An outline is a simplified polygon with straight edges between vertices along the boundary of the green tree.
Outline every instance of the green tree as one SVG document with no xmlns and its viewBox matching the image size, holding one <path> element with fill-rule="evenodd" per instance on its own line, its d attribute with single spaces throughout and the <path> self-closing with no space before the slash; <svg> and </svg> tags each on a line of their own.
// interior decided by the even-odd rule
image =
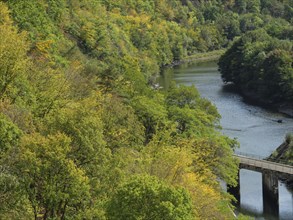
<svg viewBox="0 0 293 220">
<path fill-rule="evenodd" d="M 19 148 L 14 150 L 14 157 L 11 159 L 10 163 L 15 175 L 17 176 L 24 194 L 27 198 L 33 211 L 34 219 L 40 219 L 57 218 L 64 219 L 68 216 L 76 216 L 84 211 L 89 201 L 89 181 L 85 174 L 85 172 L 77 167 L 74 162 L 69 156 L 70 148 L 70 139 L 61 133 L 55 135 L 45 137 L 38 134 L 31 134 L 24 137 Z"/>
<path fill-rule="evenodd" d="M 67 135 L 71 140 L 70 155 L 72 159 L 78 167 L 85 167 L 97 164 L 97 156 L 107 154 L 107 150 L 105 147 L 105 142 L 103 139 L 103 127 L 102 122 L 100 116 L 100 112 L 94 97 L 91 97 L 84 100 L 77 102 L 71 102 L 62 108 L 59 109 L 48 114 L 46 118 L 46 126 L 43 132 L 47 134 L 55 134 L 59 132 Z"/>
<path fill-rule="evenodd" d="M 264 29 L 249 32 L 244 35 L 237 41 L 228 50 L 219 60 L 219 66 L 224 82 L 233 82 L 241 90 L 247 94 L 251 94 L 259 100 L 269 103 L 279 103 L 293 100 L 292 99 L 292 52 L 291 54 L 292 44 L 290 40 L 282 40 L 284 34 L 280 34 L 281 41 L 275 37 L 271 37 Z M 274 24 L 267 26 L 269 33 L 271 33 L 271 28 L 276 28 Z"/>
<path fill-rule="evenodd" d="M 106 97 L 102 103 L 103 106 L 102 111 L 101 118 L 104 125 L 103 132 L 104 138 L 106 142 L 107 147 L 109 147 L 113 152 L 119 148 L 126 147 L 139 149 L 143 145 L 145 138 L 145 134 L 143 125 L 139 121 L 138 117 L 136 116 L 134 111 L 131 107 L 124 104 L 122 102 L 119 98 L 111 95 Z"/>
<path fill-rule="evenodd" d="M 29 61 L 26 55 L 28 51 L 29 45 L 26 39 L 26 33 L 18 33 L 18 30 L 12 24 L 12 22 L 9 17 L 9 13 L 7 8 L 1 1 L 0 6 L 0 15 L 2 18 L 0 21 L 0 36 L 1 40 L 0 45 L 0 76 L 1 74 L 0 83 L 0 98 L 3 99 L 7 97 L 11 99 L 15 99 L 23 93 L 25 93 L 25 86 L 23 86 L 27 80 L 26 78 L 27 76 L 26 74 L 29 69 Z"/>
<path fill-rule="evenodd" d="M 150 141 L 152 137 L 161 126 L 164 125 L 167 119 L 167 111 L 164 104 L 164 96 L 161 94 L 155 94 L 152 98 L 145 96 L 136 96 L 133 100 L 132 105 L 140 121 L 144 126 L 145 132 L 145 141 L 146 143 Z"/>
<path fill-rule="evenodd" d="M 118 220 L 127 219 L 131 220 L 140 219 L 144 220 L 149 219 L 157 220 L 162 219 L 170 220 L 175 219 L 193 219 L 192 214 L 192 207 L 190 197 L 184 189 L 170 186 L 154 177 L 148 176 L 138 176 L 118 188 L 117 193 L 110 199 L 107 209 L 107 215 L 108 219 Z"/>
<path fill-rule="evenodd" d="M 174 186 L 180 186 L 187 190 L 191 196 L 192 200 L 192 209 L 196 219 L 231 219 L 232 217 L 229 205 L 230 197 L 225 195 L 219 191 L 220 186 L 217 178 L 219 177 L 232 184 L 236 183 L 235 179 L 238 167 L 236 161 L 231 157 L 232 149 L 228 139 L 222 139 L 212 140 L 212 137 L 208 140 L 189 139 L 181 138 L 176 135 L 176 127 L 168 124 L 165 129 L 161 129 L 156 133 L 152 139 L 140 153 L 127 149 L 119 152 L 125 163 L 127 172 L 131 175 L 135 174 L 155 176 L 161 180 L 165 181 Z M 207 201 L 200 198 L 209 198 Z M 227 169 L 229 166 L 229 172 Z"/>
<path fill-rule="evenodd" d="M 201 98 L 197 89 L 193 86 L 190 87 L 182 85 L 178 87 L 174 85 L 169 88 L 167 93 L 166 100 L 167 107 L 168 111 L 168 116 L 170 120 L 174 121 L 177 125 L 178 132 L 184 136 L 188 137 L 192 136 L 203 135 L 211 132 L 211 131 L 218 123 L 219 117 L 216 107 L 206 100 Z"/>
<path fill-rule="evenodd" d="M 264 22 L 261 17 L 260 18 L 257 14 L 251 13 L 247 14 L 246 14 L 240 17 L 240 29 L 242 33 L 246 33 L 245 32 L 254 30 L 258 29 L 263 26 Z"/>
<path fill-rule="evenodd" d="M 17 146 L 19 143 L 22 132 L 18 127 L 9 120 L 9 118 L 1 113 L 0 114 L 0 163 L 2 158 L 4 158 L 6 153 L 12 148 Z"/>
<path fill-rule="evenodd" d="M 241 32 L 240 30 L 239 15 L 236 13 L 226 13 L 217 20 L 217 27 L 220 31 L 221 30 L 228 40 L 232 40 L 235 38 L 233 37 L 239 36 Z"/>
<path fill-rule="evenodd" d="M 279 102 L 283 100 L 289 100 L 289 101 L 293 100 L 293 71 L 292 62 L 293 54 L 283 50 L 279 50 L 277 49 L 269 53 L 263 65 L 264 67 L 264 82 L 266 86 L 266 96 L 271 100 L 275 102 Z"/>
</svg>

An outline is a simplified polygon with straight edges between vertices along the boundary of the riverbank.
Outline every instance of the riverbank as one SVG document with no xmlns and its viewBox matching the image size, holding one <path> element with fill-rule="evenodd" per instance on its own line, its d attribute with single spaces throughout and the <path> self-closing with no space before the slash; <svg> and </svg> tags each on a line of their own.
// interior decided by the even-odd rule
<svg viewBox="0 0 293 220">
<path fill-rule="evenodd" d="M 220 58 L 220 56 L 224 54 L 226 50 L 224 49 L 220 49 L 222 50 L 217 50 L 203 53 L 199 53 L 195 54 L 185 57 L 180 60 L 174 61 L 170 64 L 169 64 L 164 67 L 171 67 L 179 65 L 185 63 L 193 62 L 197 63 L 201 62 L 216 61 Z"/>
<path fill-rule="evenodd" d="M 254 105 L 263 107 L 289 116 L 293 118 L 293 103 L 289 102 L 275 103 L 271 103 L 265 100 L 258 96 L 254 93 L 240 89 L 235 89 L 234 87 L 234 91 L 238 93 L 244 98 L 246 102 Z M 197 63 L 213 61 L 218 61 L 220 57 L 224 54 L 226 50 L 224 49 L 220 49 L 222 50 L 217 50 L 203 53 L 199 53 L 195 54 L 185 57 L 182 59 L 177 61 L 173 61 L 172 63 L 165 66 L 166 67 L 172 67 L 180 65 L 184 63 L 192 63 L 190 62 Z"/>
<path fill-rule="evenodd" d="M 266 159 L 268 160 L 293 166 L 293 134 L 287 134 L 284 142 Z M 283 180 L 286 184 L 288 188 L 292 193 L 293 191 L 293 177 L 289 177 L 291 178 L 284 178 Z"/>
<path fill-rule="evenodd" d="M 285 102 L 273 103 L 269 101 L 264 99 L 260 96 L 255 93 L 241 88 L 237 86 L 233 83 L 228 83 L 224 85 L 224 90 L 229 92 L 236 93 L 242 96 L 245 102 L 251 105 L 257 106 L 276 112 L 284 114 L 292 118 L 293 118 L 293 102 Z"/>
</svg>

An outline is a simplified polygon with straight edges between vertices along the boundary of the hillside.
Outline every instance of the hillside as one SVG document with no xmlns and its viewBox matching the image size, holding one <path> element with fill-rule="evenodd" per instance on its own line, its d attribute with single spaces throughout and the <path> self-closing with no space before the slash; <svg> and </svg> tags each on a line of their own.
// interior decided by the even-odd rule
<svg viewBox="0 0 293 220">
<path fill-rule="evenodd" d="M 196 56 L 200 53 L 226 48 L 248 31 L 261 28 L 276 21 L 288 26 L 288 37 L 291 33 L 290 25 L 293 9 L 290 1 L 279 1 L 241 0 L 237 1 L 141 0 L 24 0 L 20 1 L 6 0 L 0 2 L 0 173 L 0 219 L 195 219 L 233 219 L 231 196 L 221 190 L 219 178 L 232 186 L 237 183 L 238 163 L 232 156 L 233 150 L 238 146 L 237 142 L 221 135 L 219 123 L 220 117 L 215 106 L 207 100 L 202 98 L 195 87 L 178 86 L 174 85 L 166 92 L 153 89 L 152 85 L 161 68 L 174 62 Z M 280 45 L 291 45 L 285 40 Z M 281 52 L 287 60 L 287 51 Z M 283 28 L 280 33 L 283 37 Z"/>
</svg>

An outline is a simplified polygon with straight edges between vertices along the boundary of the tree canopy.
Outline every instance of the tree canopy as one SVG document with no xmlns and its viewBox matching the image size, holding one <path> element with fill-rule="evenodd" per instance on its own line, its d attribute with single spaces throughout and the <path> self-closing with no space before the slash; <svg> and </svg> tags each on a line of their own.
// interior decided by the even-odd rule
<svg viewBox="0 0 293 220">
<path fill-rule="evenodd" d="M 292 93 L 292 1 L 274 1 L 250 0 L 225 1 L 217 0 L 202 1 L 190 0 L 118 0 L 26 0 L 20 1 L 6 0 L 0 2 L 0 179 L 0 219 L 126 219 L 233 219 L 231 197 L 220 188 L 219 178 L 231 185 L 236 184 L 238 165 L 232 154 L 237 142 L 221 135 L 219 123 L 220 117 L 215 106 L 207 100 L 202 98 L 195 87 L 171 85 L 168 91 L 154 90 L 153 85 L 161 68 L 194 54 L 230 47 L 220 61 L 224 80 L 243 85 L 273 99 L 291 100 Z"/>
</svg>

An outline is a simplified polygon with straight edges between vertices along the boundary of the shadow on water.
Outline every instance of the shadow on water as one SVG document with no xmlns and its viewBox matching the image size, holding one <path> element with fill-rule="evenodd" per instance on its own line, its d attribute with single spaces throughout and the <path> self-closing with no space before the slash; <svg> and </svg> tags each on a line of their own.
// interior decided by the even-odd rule
<svg viewBox="0 0 293 220">
<path fill-rule="evenodd" d="M 270 112 L 273 114 L 279 114 L 279 118 L 271 118 L 263 116 L 259 116 L 267 120 L 269 120 L 278 123 L 284 123 L 282 122 L 287 121 L 283 119 L 289 118 L 288 117 L 288 115 L 279 112 L 277 108 L 273 106 L 268 104 L 262 103 L 257 102 L 257 101 L 247 97 L 243 97 L 241 91 L 232 83 L 227 83 L 222 85 L 221 92 L 224 94 L 236 94 L 240 96 L 241 96 L 241 101 L 246 104 L 252 106 L 254 106 L 264 108 L 266 109 L 266 111 Z M 250 113 L 252 114 L 256 114 L 259 112 L 249 110 Z"/>
<path fill-rule="evenodd" d="M 258 101 L 252 98 L 246 97 L 236 85 L 232 83 L 224 83 L 222 87 L 222 92 L 225 93 L 236 94 L 241 96 L 243 102 L 249 105 L 258 106 L 264 108 L 269 111 L 273 112 L 274 113 L 278 113 L 278 109 L 275 107 L 269 104 L 265 103 L 261 103 Z"/>
<path fill-rule="evenodd" d="M 236 84 L 231 83 L 227 83 L 223 85 L 222 88 L 222 92 L 227 93 L 235 93 L 239 94 L 240 93 L 239 89 L 234 85 Z"/>
<path fill-rule="evenodd" d="M 257 106 L 265 109 L 273 113 L 279 113 L 287 117 L 293 118 L 293 103 L 289 103 L 285 104 L 285 103 L 274 104 L 274 105 L 269 102 L 263 101 L 260 100 L 262 99 L 252 96 L 254 95 L 246 95 L 248 94 L 242 92 L 235 84 L 231 83 L 226 83 L 222 85 L 222 87 L 221 91 L 224 93 L 236 94 L 241 96 L 243 102 L 247 104 L 248 105 Z M 285 108 L 286 110 L 284 111 L 282 107 L 280 106 L 286 106 Z M 287 113 L 290 112 L 290 107 L 292 108 L 291 113 Z M 280 123 L 281 123 L 281 121 L 277 121 Z"/>
</svg>

